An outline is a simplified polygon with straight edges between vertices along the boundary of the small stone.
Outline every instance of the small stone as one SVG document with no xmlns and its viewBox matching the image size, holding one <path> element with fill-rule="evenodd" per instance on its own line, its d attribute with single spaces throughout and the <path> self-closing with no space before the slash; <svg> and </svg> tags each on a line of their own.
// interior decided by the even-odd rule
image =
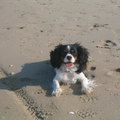
<svg viewBox="0 0 120 120">
<path fill-rule="evenodd" d="M 16 73 L 13 72 L 11 73 L 10 74 L 10 75 L 14 75 Z"/>
<path fill-rule="evenodd" d="M 13 65 L 9 65 L 9 67 L 13 67 Z"/>
<path fill-rule="evenodd" d="M 11 67 L 13 67 L 13 65 L 8 66 Z"/>
<path fill-rule="evenodd" d="M 74 112 L 70 112 L 67 114 L 74 114 Z"/>
<path fill-rule="evenodd" d="M 53 113 L 50 113 L 50 115 L 53 115 Z"/>
<path fill-rule="evenodd" d="M 41 51 L 38 53 L 42 53 L 42 51 Z"/>
</svg>

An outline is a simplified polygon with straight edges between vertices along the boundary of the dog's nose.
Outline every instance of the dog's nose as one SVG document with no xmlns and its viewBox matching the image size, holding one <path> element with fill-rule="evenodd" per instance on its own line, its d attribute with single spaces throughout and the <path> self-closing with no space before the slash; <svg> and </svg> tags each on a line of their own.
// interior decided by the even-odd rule
<svg viewBox="0 0 120 120">
<path fill-rule="evenodd" d="M 73 58 L 71 56 L 67 56 L 67 59 L 70 60 Z"/>
</svg>

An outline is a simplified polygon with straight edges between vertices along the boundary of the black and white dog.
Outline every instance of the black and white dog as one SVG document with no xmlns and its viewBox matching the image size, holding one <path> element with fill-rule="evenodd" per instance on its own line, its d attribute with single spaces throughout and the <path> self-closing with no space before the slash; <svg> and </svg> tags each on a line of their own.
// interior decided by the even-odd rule
<svg viewBox="0 0 120 120">
<path fill-rule="evenodd" d="M 82 87 L 81 92 L 84 93 L 90 93 L 92 91 L 92 87 L 96 86 L 95 85 L 92 80 L 87 79 L 83 73 L 83 70 L 85 70 L 87 65 L 89 54 L 89 53 L 86 48 L 82 47 L 80 44 L 76 43 L 75 44 L 63 45 L 61 44 L 55 47 L 57 48 L 53 49 L 55 50 L 50 52 L 50 62 L 53 68 L 55 68 L 56 75 L 53 80 L 53 90 L 52 95 L 59 96 L 62 92 L 62 88 L 61 90 L 60 85 L 59 83 L 61 82 L 68 85 L 69 84 L 75 84 L 77 82 L 81 82 Z"/>
</svg>

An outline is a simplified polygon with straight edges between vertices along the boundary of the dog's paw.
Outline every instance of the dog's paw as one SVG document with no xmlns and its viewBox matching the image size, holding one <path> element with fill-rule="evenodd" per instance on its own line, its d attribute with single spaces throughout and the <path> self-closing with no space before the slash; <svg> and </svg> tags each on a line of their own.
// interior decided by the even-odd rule
<svg viewBox="0 0 120 120">
<path fill-rule="evenodd" d="M 57 97 L 61 95 L 62 91 L 62 89 L 61 88 L 57 88 L 56 90 L 52 92 L 52 96 L 56 96 Z"/>
<path fill-rule="evenodd" d="M 84 94 L 88 94 L 92 92 L 94 90 L 90 87 L 82 87 L 81 91 L 83 95 Z"/>
<path fill-rule="evenodd" d="M 93 91 L 93 87 L 94 88 L 97 86 L 94 82 L 94 81 L 89 80 L 88 84 L 84 86 L 82 86 L 81 92 L 84 94 L 88 94 L 92 92 Z"/>
</svg>

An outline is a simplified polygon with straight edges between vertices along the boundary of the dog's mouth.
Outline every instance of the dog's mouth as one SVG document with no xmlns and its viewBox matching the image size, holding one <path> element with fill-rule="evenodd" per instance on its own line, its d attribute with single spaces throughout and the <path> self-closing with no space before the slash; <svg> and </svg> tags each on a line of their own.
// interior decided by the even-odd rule
<svg viewBox="0 0 120 120">
<path fill-rule="evenodd" d="M 72 67 L 74 64 L 72 62 L 69 62 L 65 63 L 66 67 Z"/>
</svg>

